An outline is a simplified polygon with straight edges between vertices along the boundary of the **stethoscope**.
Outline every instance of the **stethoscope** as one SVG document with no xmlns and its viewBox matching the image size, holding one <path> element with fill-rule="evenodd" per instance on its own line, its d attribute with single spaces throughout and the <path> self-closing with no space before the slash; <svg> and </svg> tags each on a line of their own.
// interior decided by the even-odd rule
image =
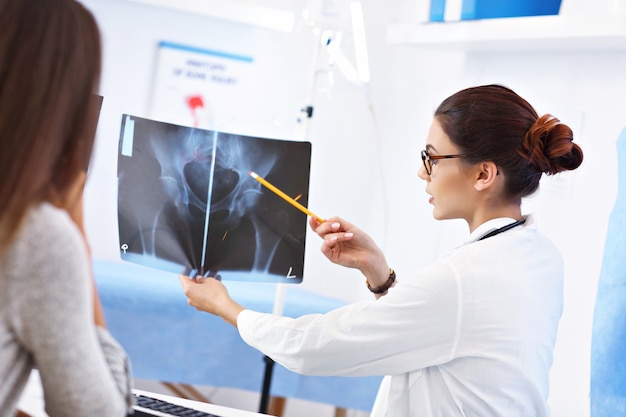
<svg viewBox="0 0 626 417">
<path fill-rule="evenodd" d="M 491 231 L 484 235 L 478 239 L 476 240 L 478 241 L 486 239 L 509 230 L 517 226 L 524 224 L 526 220 L 527 219 L 523 218 L 519 220 L 512 223 Z"/>
</svg>

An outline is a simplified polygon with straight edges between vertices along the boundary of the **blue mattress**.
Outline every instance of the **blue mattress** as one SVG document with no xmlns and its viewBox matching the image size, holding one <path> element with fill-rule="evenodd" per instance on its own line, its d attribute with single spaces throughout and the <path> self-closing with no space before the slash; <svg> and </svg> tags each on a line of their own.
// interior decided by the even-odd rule
<svg viewBox="0 0 626 417">
<path fill-rule="evenodd" d="M 94 271 L 109 330 L 129 354 L 135 378 L 170 382 L 233 388 L 261 392 L 265 365 L 263 355 L 243 342 L 236 329 L 219 318 L 196 310 L 188 305 L 177 275 L 124 262 L 95 260 Z M 314 377 L 298 375 L 276 364 L 271 385 L 271 395 L 320 402 L 346 408 L 369 411 L 372 407 L 381 377 Z M 344 305 L 343 301 L 314 294 L 294 285 L 285 284 L 284 315 L 294 317 L 305 314 L 325 312 Z M 272 312 L 277 284 L 226 282 L 230 295 L 245 307 L 262 312 Z"/>
</svg>

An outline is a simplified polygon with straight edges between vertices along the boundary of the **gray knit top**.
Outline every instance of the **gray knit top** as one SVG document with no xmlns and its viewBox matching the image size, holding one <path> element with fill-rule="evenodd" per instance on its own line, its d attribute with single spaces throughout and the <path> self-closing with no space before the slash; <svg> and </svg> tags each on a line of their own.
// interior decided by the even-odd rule
<svg viewBox="0 0 626 417">
<path fill-rule="evenodd" d="M 128 413 L 130 403 L 131 375 L 127 355 L 106 330 L 94 325 L 91 268 L 86 248 L 80 233 L 66 212 L 45 203 L 30 211 L 25 225 L 8 250 L 0 256 L 0 417 L 12 417 L 17 403 L 33 368 L 38 368 L 42 381 L 46 411 L 52 417 L 94 416 L 103 417 L 111 416 L 122 417 Z"/>
</svg>

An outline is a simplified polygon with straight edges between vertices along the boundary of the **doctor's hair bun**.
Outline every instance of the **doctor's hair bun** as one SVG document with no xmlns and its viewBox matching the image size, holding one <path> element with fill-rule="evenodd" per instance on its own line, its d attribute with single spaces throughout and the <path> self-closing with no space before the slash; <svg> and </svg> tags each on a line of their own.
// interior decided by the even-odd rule
<svg viewBox="0 0 626 417">
<path fill-rule="evenodd" d="M 581 148 L 577 144 L 573 142 L 573 134 L 571 129 L 555 117 L 549 114 L 545 114 L 537 119 L 527 132 L 522 142 L 519 154 L 537 168 L 538 172 L 544 173 L 548 175 L 552 175 L 564 171 L 573 170 L 579 167 L 583 160 L 583 153 Z"/>
</svg>

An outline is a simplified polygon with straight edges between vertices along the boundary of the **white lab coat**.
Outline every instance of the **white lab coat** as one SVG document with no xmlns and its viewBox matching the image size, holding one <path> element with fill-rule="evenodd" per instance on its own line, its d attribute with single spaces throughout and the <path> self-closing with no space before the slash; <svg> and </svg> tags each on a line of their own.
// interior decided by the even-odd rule
<svg viewBox="0 0 626 417">
<path fill-rule="evenodd" d="M 384 380 L 372 413 L 372 417 L 444 417 L 461 416 L 544 417 L 549 415 L 547 404 L 549 382 L 548 378 L 562 305 L 563 289 L 563 270 L 561 254 L 537 229 L 530 215 L 525 224 L 481 241 L 476 240 L 491 230 L 511 223 L 513 219 L 493 219 L 476 229 L 466 244 L 452 250 L 434 263 L 411 276 L 399 276 L 396 286 L 378 300 L 360 301 L 327 313 L 307 315 L 297 318 L 282 317 L 245 310 L 238 316 L 238 328 L 243 340 L 289 369 L 302 374 L 356 376 L 389 375 Z"/>
</svg>

